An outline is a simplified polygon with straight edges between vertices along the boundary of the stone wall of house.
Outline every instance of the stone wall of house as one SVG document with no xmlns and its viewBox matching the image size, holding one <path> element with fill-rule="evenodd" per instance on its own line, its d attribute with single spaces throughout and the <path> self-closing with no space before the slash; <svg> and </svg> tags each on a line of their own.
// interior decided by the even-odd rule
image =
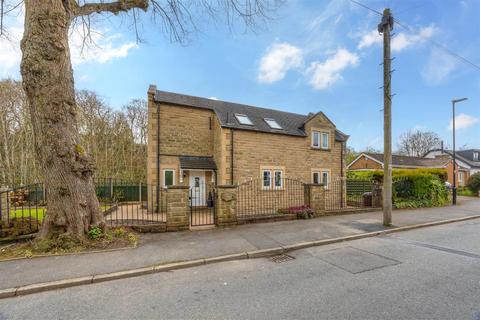
<svg viewBox="0 0 480 320">
<path fill-rule="evenodd" d="M 306 124 L 306 130 L 309 137 L 300 137 L 278 134 L 261 133 L 252 131 L 238 130 L 234 130 L 234 183 L 238 184 L 253 178 L 261 178 L 261 170 L 269 168 L 284 170 L 284 177 L 297 179 L 307 183 L 312 181 L 312 170 L 330 170 L 330 180 L 334 181 L 341 177 L 342 167 L 342 153 L 343 143 L 335 141 L 335 127 L 323 115 L 319 115 Z M 330 133 L 330 149 L 326 150 L 311 148 L 311 130 L 317 130 Z M 343 172 L 345 172 L 345 163 L 343 162 Z"/>
<path fill-rule="evenodd" d="M 150 186 L 157 186 L 157 121 L 158 117 L 157 113 L 160 109 L 160 180 L 159 184 L 163 185 L 163 176 L 162 171 L 166 169 L 171 169 L 175 170 L 175 185 L 188 185 L 188 172 L 181 172 L 179 160 L 179 156 L 214 156 L 214 140 L 218 140 L 218 137 L 214 138 L 220 126 L 216 117 L 213 111 L 206 109 L 192 108 L 154 102 L 154 96 L 156 88 L 152 86 L 148 92 L 148 120 L 147 183 L 149 186 L 149 194 L 152 194 Z M 206 182 L 210 182 L 212 178 L 212 172 L 206 172 Z"/>
</svg>

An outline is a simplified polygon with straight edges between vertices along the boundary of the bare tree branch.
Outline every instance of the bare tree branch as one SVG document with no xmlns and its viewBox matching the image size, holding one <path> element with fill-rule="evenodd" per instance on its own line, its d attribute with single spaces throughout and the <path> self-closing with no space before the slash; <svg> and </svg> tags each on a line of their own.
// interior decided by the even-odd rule
<svg viewBox="0 0 480 320">
<path fill-rule="evenodd" d="M 148 0 L 123 0 L 114 2 L 106 3 L 86 3 L 80 6 L 77 6 L 74 12 L 75 17 L 89 15 L 93 13 L 97 13 L 108 12 L 112 13 L 116 15 L 122 12 L 126 12 L 132 9 L 137 8 L 142 10 L 147 11 L 149 2 Z"/>
</svg>

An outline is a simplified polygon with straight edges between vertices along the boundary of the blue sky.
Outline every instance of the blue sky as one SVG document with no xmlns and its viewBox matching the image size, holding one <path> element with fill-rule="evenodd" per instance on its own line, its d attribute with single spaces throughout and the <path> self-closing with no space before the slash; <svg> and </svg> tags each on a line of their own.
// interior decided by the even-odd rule
<svg viewBox="0 0 480 320">
<path fill-rule="evenodd" d="M 142 34 L 145 42 L 136 45 L 132 30 L 119 18 L 111 18 L 112 24 L 99 23 L 96 27 L 102 33 L 96 38 L 98 46 L 82 52 L 75 48 L 75 34 L 72 38 L 72 51 L 77 88 L 97 91 L 116 109 L 133 98 L 145 98 L 148 84 L 156 84 L 159 89 L 278 109 L 305 114 L 321 110 L 335 122 L 338 128 L 351 136 L 349 144 L 358 150 L 368 147 L 382 149 L 383 130 L 382 95 L 381 38 L 375 31 L 381 17 L 346 0 L 324 1 L 287 1 L 269 24 L 253 32 L 244 33 L 240 25 L 231 32 L 220 22 L 200 24 L 201 33 L 192 36 L 187 45 L 173 44 L 148 23 L 144 25 Z M 458 105 L 458 118 L 457 145 L 480 148 L 480 71 L 456 59 L 430 41 L 438 42 L 480 66 L 480 0 L 434 0 L 362 1 L 362 2 L 379 11 L 388 5 L 397 19 L 413 29 L 408 30 L 395 26 L 392 47 L 394 73 L 392 91 L 396 94 L 393 101 L 393 135 L 395 140 L 405 130 L 416 129 L 436 131 L 450 146 L 451 98 L 466 97 L 470 99 Z M 6 49 L 0 50 L 0 75 L 18 77 L 18 60 L 4 54 Z"/>
</svg>

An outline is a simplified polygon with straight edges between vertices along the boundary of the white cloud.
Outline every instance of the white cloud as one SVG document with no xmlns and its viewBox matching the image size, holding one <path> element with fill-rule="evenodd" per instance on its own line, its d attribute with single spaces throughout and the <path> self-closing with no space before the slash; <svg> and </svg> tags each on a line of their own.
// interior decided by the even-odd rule
<svg viewBox="0 0 480 320">
<path fill-rule="evenodd" d="M 217 97 L 213 96 L 211 97 L 207 98 L 209 99 L 214 100 L 219 100 Z"/>
<path fill-rule="evenodd" d="M 71 32 L 69 39 L 70 48 L 72 63 L 74 66 L 88 62 L 105 63 L 111 60 L 127 56 L 130 50 L 137 47 L 136 42 L 129 42 L 121 41 L 121 34 L 109 34 L 109 30 L 91 29 L 91 35 L 93 42 L 88 44 L 82 51 L 83 40 L 79 29 Z M 18 76 L 22 53 L 20 49 L 20 42 L 23 35 L 23 25 L 24 15 L 22 10 L 14 19 L 8 19 L 6 22 L 8 39 L 0 37 L 0 77 L 13 76 Z"/>
<path fill-rule="evenodd" d="M 375 44 L 381 44 L 383 38 L 381 34 L 379 34 L 377 30 L 372 30 L 372 31 L 362 36 L 362 37 L 357 47 L 359 49 L 367 48 Z"/>
<path fill-rule="evenodd" d="M 437 29 L 433 26 L 429 26 L 427 27 L 421 28 L 419 32 L 415 34 L 400 33 L 392 39 L 391 48 L 393 52 L 399 52 L 403 50 L 413 46 L 424 42 L 433 36 Z"/>
<path fill-rule="evenodd" d="M 257 78 L 259 82 L 266 83 L 272 83 L 283 79 L 289 70 L 300 67 L 303 63 L 303 54 L 301 49 L 287 43 L 277 43 L 269 47 L 267 51 L 260 61 L 259 72 Z"/>
<path fill-rule="evenodd" d="M 105 63 L 116 58 L 122 58 L 127 56 L 129 51 L 133 48 L 137 48 L 136 42 L 128 42 L 117 44 L 116 40 L 121 38 L 121 34 L 115 34 L 107 36 L 101 33 L 108 33 L 108 30 L 103 31 L 97 30 L 91 30 L 91 39 L 87 41 L 85 47 L 82 34 L 75 29 L 71 34 L 69 40 L 72 64 L 75 66 L 87 62 Z"/>
<path fill-rule="evenodd" d="M 456 129 L 465 129 L 470 127 L 480 122 L 480 119 L 463 113 L 461 113 L 455 117 L 455 121 Z M 448 128 L 448 130 L 452 131 L 453 129 L 453 122 L 451 119 Z"/>
<path fill-rule="evenodd" d="M 342 78 L 340 72 L 350 66 L 355 66 L 359 60 L 358 56 L 354 53 L 352 53 L 345 49 L 339 49 L 334 55 L 323 62 L 312 62 L 306 73 L 310 75 L 310 83 L 314 89 L 319 90 L 325 89 L 329 87 L 335 83 Z"/>
<path fill-rule="evenodd" d="M 428 61 L 426 65 L 423 69 L 421 73 L 423 79 L 427 84 L 432 86 L 437 85 L 443 82 L 450 77 L 455 70 L 458 66 L 458 61 L 451 56 L 444 52 L 437 49 L 431 51 Z"/>
<path fill-rule="evenodd" d="M 433 25 L 421 28 L 418 32 L 413 34 L 401 32 L 392 38 L 391 45 L 391 50 L 394 52 L 400 52 L 415 45 L 420 44 L 424 42 L 433 36 L 437 30 Z M 383 36 L 379 34 L 377 30 L 372 30 L 372 31 L 362 36 L 357 46 L 358 49 L 362 49 L 367 48 L 374 45 L 380 45 L 383 41 Z"/>
</svg>

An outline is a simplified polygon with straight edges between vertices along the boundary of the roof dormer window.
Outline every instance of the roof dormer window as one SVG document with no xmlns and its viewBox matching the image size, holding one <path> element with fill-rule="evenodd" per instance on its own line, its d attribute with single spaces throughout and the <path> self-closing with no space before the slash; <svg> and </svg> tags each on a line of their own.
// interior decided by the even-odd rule
<svg viewBox="0 0 480 320">
<path fill-rule="evenodd" d="M 276 121 L 275 119 L 269 118 L 264 118 L 264 121 L 271 127 L 269 128 L 276 129 L 281 129 L 279 130 L 283 129 Z"/>
<path fill-rule="evenodd" d="M 235 116 L 240 124 L 245 125 L 253 125 L 252 121 L 251 121 L 247 115 L 243 114 L 235 114 Z"/>
<path fill-rule="evenodd" d="M 479 161 L 479 152 L 474 152 L 473 155 L 473 160 L 475 161 Z"/>
</svg>

